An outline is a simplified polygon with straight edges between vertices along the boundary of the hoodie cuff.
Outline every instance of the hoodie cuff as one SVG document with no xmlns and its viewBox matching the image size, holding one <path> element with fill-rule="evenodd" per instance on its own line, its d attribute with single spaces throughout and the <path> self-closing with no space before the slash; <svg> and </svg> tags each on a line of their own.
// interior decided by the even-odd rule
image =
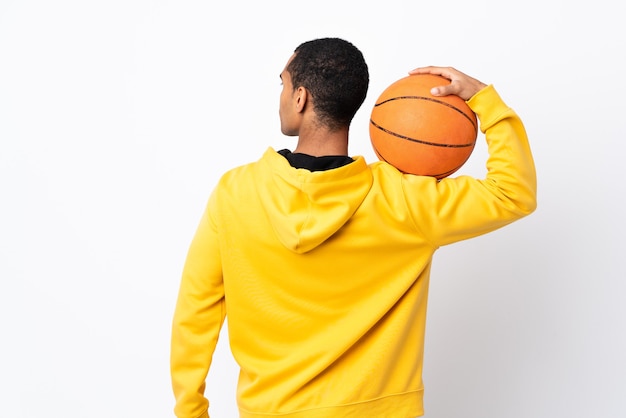
<svg viewBox="0 0 626 418">
<path fill-rule="evenodd" d="M 502 99 L 492 84 L 490 84 L 478 92 L 468 100 L 466 102 L 468 105 L 477 116 L 480 121 L 481 129 L 483 133 L 490 127 L 497 122 L 502 119 L 503 115 L 508 114 L 511 110 Z"/>
</svg>

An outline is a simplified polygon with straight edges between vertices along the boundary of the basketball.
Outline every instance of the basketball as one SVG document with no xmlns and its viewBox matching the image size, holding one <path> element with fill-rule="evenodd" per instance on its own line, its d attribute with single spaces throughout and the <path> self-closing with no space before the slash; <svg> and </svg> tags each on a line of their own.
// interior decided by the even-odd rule
<svg viewBox="0 0 626 418">
<path fill-rule="evenodd" d="M 391 164 L 404 173 L 435 177 L 441 179 L 453 174 L 467 161 L 474 148 L 477 137 L 478 127 L 476 116 L 463 99 L 455 95 L 437 97 L 429 94 L 432 87 L 450 84 L 449 80 L 441 76 L 429 74 L 409 75 L 398 80 L 385 89 L 376 101 L 371 113 L 369 129 L 371 143 L 378 158 Z"/>
</svg>

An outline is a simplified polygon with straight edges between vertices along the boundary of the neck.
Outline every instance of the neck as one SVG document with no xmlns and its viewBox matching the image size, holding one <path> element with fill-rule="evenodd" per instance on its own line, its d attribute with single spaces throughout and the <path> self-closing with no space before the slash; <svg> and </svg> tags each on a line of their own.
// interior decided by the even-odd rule
<svg viewBox="0 0 626 418">
<path fill-rule="evenodd" d="M 337 131 L 330 131 L 322 129 L 318 129 L 312 132 L 301 132 L 298 141 L 297 148 L 292 152 L 307 154 L 313 156 L 342 155 L 348 156 L 348 128 Z"/>
</svg>

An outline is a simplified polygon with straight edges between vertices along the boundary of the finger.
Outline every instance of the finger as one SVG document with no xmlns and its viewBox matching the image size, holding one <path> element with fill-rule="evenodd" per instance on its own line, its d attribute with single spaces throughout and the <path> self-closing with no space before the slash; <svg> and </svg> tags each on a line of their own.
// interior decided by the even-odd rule
<svg viewBox="0 0 626 418">
<path fill-rule="evenodd" d="M 446 78 L 451 79 L 452 78 L 452 74 L 449 67 L 428 66 L 424 67 L 418 67 L 408 72 L 412 75 L 419 74 L 432 74 L 442 76 Z"/>
<path fill-rule="evenodd" d="M 452 80 L 452 75 L 449 67 L 428 66 L 424 67 L 419 67 L 409 71 L 409 75 L 431 74 L 441 76 L 449 80 Z M 446 96 L 451 94 L 455 94 L 453 89 L 451 89 L 449 85 L 439 85 L 441 86 L 436 86 L 431 89 L 430 92 L 433 96 Z"/>
<path fill-rule="evenodd" d="M 410 76 L 411 75 L 430 74 L 442 76 L 446 79 L 444 68 L 440 67 L 430 66 L 425 67 L 419 67 L 409 71 Z M 436 86 L 431 89 L 430 92 L 433 96 L 443 96 L 451 94 L 448 87 L 445 85 L 439 85 L 441 86 Z"/>
</svg>

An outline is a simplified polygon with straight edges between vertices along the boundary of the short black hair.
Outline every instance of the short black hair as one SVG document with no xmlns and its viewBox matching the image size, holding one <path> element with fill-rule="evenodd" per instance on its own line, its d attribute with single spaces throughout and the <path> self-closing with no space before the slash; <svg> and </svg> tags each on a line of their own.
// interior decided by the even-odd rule
<svg viewBox="0 0 626 418">
<path fill-rule="evenodd" d="M 311 95 L 315 112 L 320 121 L 330 129 L 335 130 L 349 125 L 358 110 L 366 98 L 369 82 L 369 75 L 368 68 L 363 55 L 352 43 L 338 38 L 321 38 L 302 43 L 295 49 L 293 58 L 286 69 L 290 74 L 294 90 L 300 87 L 306 88 Z"/>
</svg>

